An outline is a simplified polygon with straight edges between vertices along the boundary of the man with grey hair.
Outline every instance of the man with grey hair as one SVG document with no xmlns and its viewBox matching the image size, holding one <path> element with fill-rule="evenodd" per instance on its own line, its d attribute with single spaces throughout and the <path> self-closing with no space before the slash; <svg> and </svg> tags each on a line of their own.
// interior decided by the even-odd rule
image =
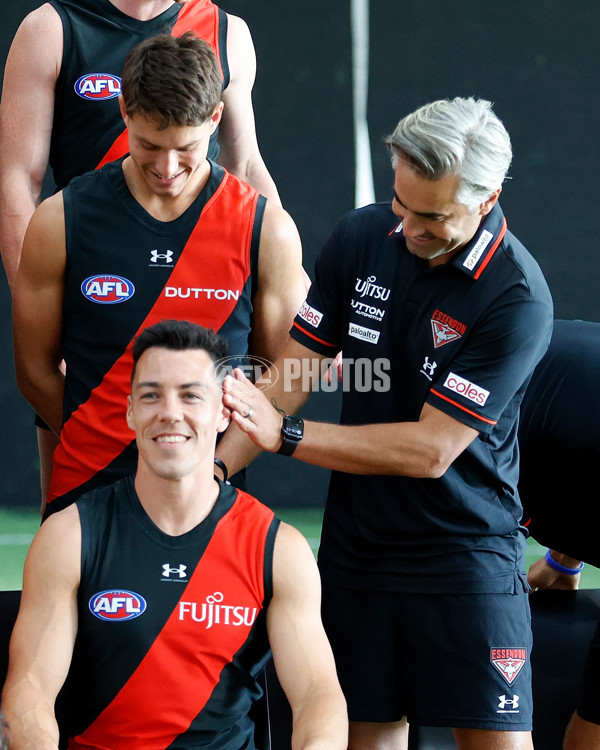
<svg viewBox="0 0 600 750">
<path fill-rule="evenodd" d="M 229 431 L 216 452 L 231 472 L 250 461 L 260 448 L 333 469 L 318 560 L 324 584 L 323 615 L 350 711 L 350 749 L 371 750 L 406 747 L 406 723 L 452 727 L 459 750 L 523 750 L 531 747 L 530 624 L 524 563 L 525 533 L 517 490 L 518 456 L 516 437 L 520 402 L 531 373 L 549 344 L 553 316 L 551 295 L 538 265 L 508 229 L 497 200 L 512 157 L 509 136 L 487 101 L 457 99 L 431 103 L 403 119 L 388 140 L 395 171 L 393 200 L 352 211 L 335 228 L 317 261 L 313 286 L 295 321 L 289 341 L 274 366 L 282 376 L 265 394 L 238 371 L 224 380 L 225 400 L 238 431 Z M 303 421 L 291 416 L 304 404 L 321 366 L 340 349 L 344 352 L 344 387 L 341 425 Z"/>
</svg>

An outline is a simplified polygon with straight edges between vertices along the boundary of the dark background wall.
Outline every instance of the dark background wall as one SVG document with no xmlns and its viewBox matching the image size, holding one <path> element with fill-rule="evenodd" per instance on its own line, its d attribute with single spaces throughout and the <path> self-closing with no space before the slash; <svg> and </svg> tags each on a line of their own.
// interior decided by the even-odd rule
<svg viewBox="0 0 600 750">
<path fill-rule="evenodd" d="M 369 118 L 376 198 L 389 199 L 393 177 L 382 141 L 402 116 L 431 99 L 471 95 L 492 99 L 513 140 L 514 163 L 501 200 L 511 230 L 526 244 L 542 266 L 554 295 L 557 317 L 600 320 L 600 267 L 596 260 L 595 228 L 600 200 L 597 124 L 600 120 L 600 103 L 597 96 L 598 63 L 596 35 L 600 24 L 600 5 L 574 2 L 570 0 L 546 0 L 543 4 L 510 0 L 493 10 L 489 4 L 469 1 L 422 0 L 418 3 L 372 0 L 370 14 Z M 285 207 L 296 220 L 303 240 L 306 267 L 310 274 L 319 248 L 336 220 L 354 205 L 354 178 L 350 0 L 305 0 L 296 4 L 248 0 L 222 0 L 223 9 L 245 18 L 252 31 L 259 59 L 254 101 L 261 150 L 280 190 Z M 9 292 L 4 278 L 0 282 L 0 391 L 2 422 L 0 442 L 0 505 L 36 504 L 38 500 L 35 440 L 31 412 L 15 388 L 11 349 Z M 251 469 L 251 490 L 274 505 L 323 504 L 328 472 L 279 457 L 265 457 Z M 41 3 L 36 0 L 3 0 L 0 60 L 3 64 L 12 37 L 23 15 Z M 339 405 L 337 395 L 316 394 L 304 413 L 323 419 L 334 419 Z"/>
</svg>

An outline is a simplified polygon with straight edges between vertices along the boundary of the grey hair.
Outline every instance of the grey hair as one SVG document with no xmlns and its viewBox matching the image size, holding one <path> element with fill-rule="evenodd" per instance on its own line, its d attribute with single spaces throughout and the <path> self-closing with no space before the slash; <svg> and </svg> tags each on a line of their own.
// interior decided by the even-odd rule
<svg viewBox="0 0 600 750">
<path fill-rule="evenodd" d="M 385 142 L 392 155 L 392 164 L 395 169 L 400 160 L 406 161 L 417 174 L 429 180 L 437 180 L 449 175 L 457 175 L 461 182 L 456 201 L 465 205 L 471 212 L 488 199 L 503 183 L 512 159 L 512 150 L 510 138 L 503 124 L 492 110 L 492 103 L 486 100 L 458 97 L 452 100 L 440 100 L 427 104 L 403 118 Z"/>
</svg>

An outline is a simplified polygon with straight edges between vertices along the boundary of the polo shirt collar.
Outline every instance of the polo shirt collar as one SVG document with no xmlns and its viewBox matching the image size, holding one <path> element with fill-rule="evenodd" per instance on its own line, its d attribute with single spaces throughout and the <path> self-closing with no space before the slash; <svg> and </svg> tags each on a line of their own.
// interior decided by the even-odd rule
<svg viewBox="0 0 600 750">
<path fill-rule="evenodd" d="M 507 223 L 499 203 L 497 201 L 492 210 L 485 218 L 473 238 L 456 257 L 451 260 L 447 265 L 453 265 L 473 279 L 478 279 L 485 269 L 502 241 L 507 229 Z M 399 222 L 389 233 L 389 237 L 402 237 L 402 222 Z"/>
<path fill-rule="evenodd" d="M 497 201 L 492 210 L 485 218 L 471 241 L 449 262 L 474 279 L 478 279 L 485 269 L 502 241 L 507 229 L 507 223 L 499 204 Z"/>
</svg>

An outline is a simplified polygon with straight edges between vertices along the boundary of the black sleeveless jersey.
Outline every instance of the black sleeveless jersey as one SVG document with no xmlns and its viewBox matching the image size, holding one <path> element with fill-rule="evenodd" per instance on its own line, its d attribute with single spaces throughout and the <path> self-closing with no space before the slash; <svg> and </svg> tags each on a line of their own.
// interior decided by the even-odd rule
<svg viewBox="0 0 600 750">
<path fill-rule="evenodd" d="M 69 748 L 128 750 L 162 750 L 166 748 L 253 749 L 253 723 L 247 715 L 252 702 L 262 694 L 255 678 L 270 655 L 266 629 L 266 608 L 272 596 L 272 556 L 278 524 L 272 511 L 245 493 L 223 484 L 216 504 L 205 520 L 186 534 L 174 537 L 164 533 L 150 520 L 138 500 L 132 476 L 89 494 L 78 503 L 82 532 L 82 568 L 78 599 L 79 623 L 68 687 L 73 692 L 77 708 L 70 713 Z"/>
<path fill-rule="evenodd" d="M 186 319 L 217 331 L 228 341 L 231 366 L 243 366 L 251 328 L 253 290 L 257 273 L 259 240 L 265 200 L 256 190 L 212 162 L 208 182 L 191 206 L 176 220 L 168 222 L 156 221 L 133 197 L 126 186 L 120 160 L 72 181 L 64 191 L 67 262 L 64 288 L 62 353 L 67 365 L 61 442 L 56 451 L 49 499 L 51 512 L 68 504 L 88 490 L 136 471 L 137 460 L 133 434 L 126 425 L 125 408 L 132 366 L 131 348 L 134 337 L 144 328 L 163 319 Z"/>
<path fill-rule="evenodd" d="M 227 15 L 209 0 L 191 0 L 183 5 L 176 3 L 157 17 L 148 21 L 137 20 L 121 12 L 108 0 L 49 0 L 62 19 L 64 39 L 63 57 L 55 91 L 54 117 L 49 160 L 57 187 L 61 190 L 73 178 L 128 153 L 127 133 L 119 110 L 118 97 L 121 92 L 121 73 L 127 53 L 136 44 L 159 33 L 171 33 L 178 36 L 190 29 L 211 45 L 219 60 L 225 88 L 230 80 L 226 53 Z M 216 133 L 212 136 L 209 157 L 216 160 L 219 152 Z"/>
</svg>

